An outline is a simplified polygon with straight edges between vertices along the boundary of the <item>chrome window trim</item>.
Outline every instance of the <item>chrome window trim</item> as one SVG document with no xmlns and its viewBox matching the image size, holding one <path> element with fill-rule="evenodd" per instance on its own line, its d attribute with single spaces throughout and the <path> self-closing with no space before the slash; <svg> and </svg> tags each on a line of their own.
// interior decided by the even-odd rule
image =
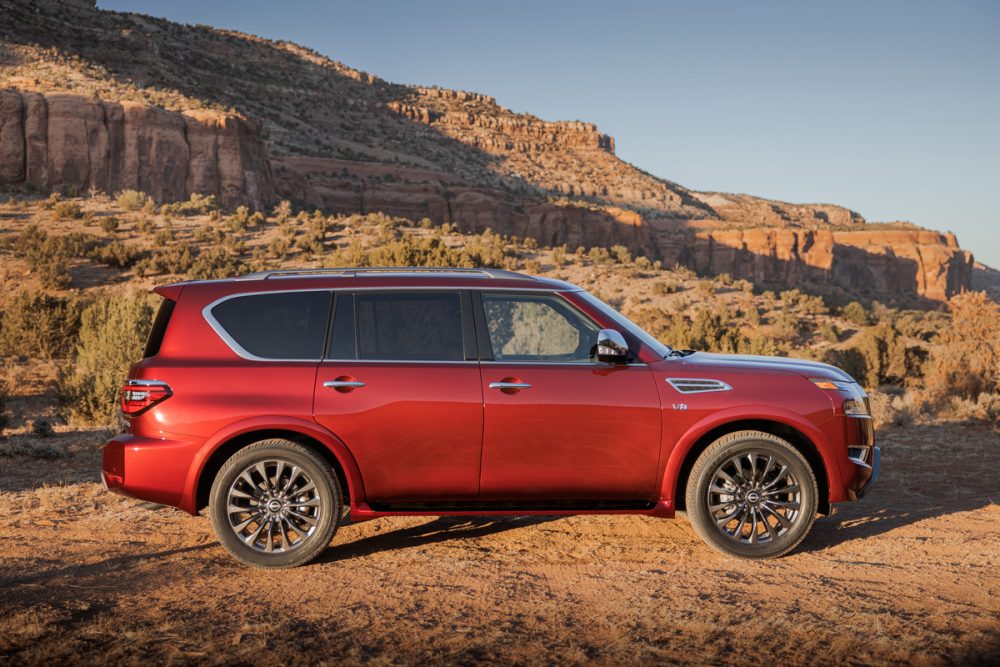
<svg viewBox="0 0 1000 667">
<path fill-rule="evenodd" d="M 734 387 L 723 381 L 712 378 L 666 378 L 665 381 L 672 386 L 673 389 L 683 394 L 690 394 L 732 391 Z M 689 383 L 696 384 L 700 384 L 703 386 L 694 388 L 682 386 Z"/>
<path fill-rule="evenodd" d="M 250 361 L 277 363 L 313 363 L 332 360 L 321 358 L 284 359 L 260 357 L 243 348 L 222 326 L 211 313 L 212 309 L 223 302 L 236 298 L 260 295 L 312 292 L 368 292 L 427 291 L 448 291 L 457 292 L 480 289 L 476 287 L 460 286 L 386 286 L 354 287 L 344 286 L 273 290 L 269 289 L 241 292 L 225 295 L 212 301 L 202 309 L 202 316 L 219 337 L 237 356 Z M 507 292 L 545 293 L 558 298 L 558 293 L 551 286 L 537 287 L 499 287 L 492 291 Z M 467 363 L 454 361 L 450 362 L 402 360 L 363 360 L 367 362 L 415 363 Z M 565 304 L 575 308 L 575 305 L 564 299 Z M 581 311 L 581 315 L 592 322 L 593 320 Z M 581 287 L 574 291 L 584 291 Z"/>
<path fill-rule="evenodd" d="M 273 358 L 261 357 L 250 352 L 241 346 L 222 326 L 211 312 L 214 307 L 231 299 L 243 297 L 287 293 L 320 292 L 334 292 L 329 288 L 307 288 L 305 289 L 277 290 L 263 290 L 226 295 L 211 302 L 202 309 L 202 315 L 208 324 L 230 349 L 241 358 L 252 361 L 275 363 L 319 363 L 323 358 Z"/>
<path fill-rule="evenodd" d="M 438 364 L 461 365 L 469 365 L 481 363 L 477 360 L 400 360 L 378 359 L 335 359 L 325 358 L 319 361 L 324 364 Z"/>
<path fill-rule="evenodd" d="M 552 365 L 582 367 L 607 368 L 622 367 L 644 367 L 647 365 L 641 362 L 637 363 L 620 364 L 608 363 L 596 361 L 579 361 L 575 362 L 569 361 L 512 361 L 482 360 L 478 363 L 484 364 L 513 366 L 518 365 Z"/>
</svg>

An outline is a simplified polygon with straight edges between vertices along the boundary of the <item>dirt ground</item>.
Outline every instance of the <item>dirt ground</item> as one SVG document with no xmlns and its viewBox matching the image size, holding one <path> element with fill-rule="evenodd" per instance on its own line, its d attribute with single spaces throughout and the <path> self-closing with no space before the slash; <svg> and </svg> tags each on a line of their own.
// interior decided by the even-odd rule
<svg viewBox="0 0 1000 667">
<path fill-rule="evenodd" d="M 261 663 L 270 665 L 333 662 L 389 664 L 426 662 L 772 664 L 983 664 L 1000 662 L 1000 436 L 985 426 L 928 423 L 882 433 L 884 473 L 870 497 L 817 522 L 814 532 L 794 555 L 764 563 L 731 561 L 702 545 L 686 522 L 628 516 L 490 519 L 393 518 L 342 527 L 320 562 L 286 572 L 246 570 L 217 546 L 207 520 L 107 494 L 94 482 L 99 464 L 93 434 L 67 458 L 51 461 L 22 458 L 0 459 L 0 663 Z"/>
</svg>

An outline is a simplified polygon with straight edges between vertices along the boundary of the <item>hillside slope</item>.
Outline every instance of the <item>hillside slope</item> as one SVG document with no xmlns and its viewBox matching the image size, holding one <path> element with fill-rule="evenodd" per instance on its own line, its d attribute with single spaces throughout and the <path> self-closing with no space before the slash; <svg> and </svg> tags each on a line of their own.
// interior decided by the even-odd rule
<svg viewBox="0 0 1000 667">
<path fill-rule="evenodd" d="M 670 265 L 679 263 L 708 274 L 727 273 L 769 287 L 797 286 L 841 298 L 860 297 L 927 305 L 971 286 L 973 260 L 953 236 L 902 226 L 869 226 L 856 212 L 834 205 L 795 205 L 743 195 L 695 192 L 642 171 L 614 156 L 614 141 L 591 124 L 577 121 L 550 122 L 506 109 L 489 96 L 461 91 L 393 84 L 290 43 L 137 15 L 102 11 L 87 2 L 0 0 L 0 154 L 0 182 L 43 189 L 103 190 L 141 189 L 161 201 L 181 199 L 193 192 L 216 194 L 224 204 L 264 207 L 281 198 L 340 214 L 377 212 L 535 238 L 548 245 L 624 246 Z"/>
</svg>

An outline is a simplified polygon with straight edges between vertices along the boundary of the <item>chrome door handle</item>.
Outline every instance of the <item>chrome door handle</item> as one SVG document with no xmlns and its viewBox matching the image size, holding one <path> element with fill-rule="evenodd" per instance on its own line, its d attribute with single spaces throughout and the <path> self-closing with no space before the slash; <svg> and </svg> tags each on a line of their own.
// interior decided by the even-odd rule
<svg viewBox="0 0 1000 667">
<path fill-rule="evenodd" d="M 323 386 L 329 388 L 356 388 L 365 387 L 367 383 L 360 381 L 332 380 L 323 382 Z"/>
<path fill-rule="evenodd" d="M 532 385 L 528 383 L 518 382 L 492 382 L 489 384 L 489 388 L 502 390 L 517 389 L 527 389 L 532 387 Z"/>
</svg>

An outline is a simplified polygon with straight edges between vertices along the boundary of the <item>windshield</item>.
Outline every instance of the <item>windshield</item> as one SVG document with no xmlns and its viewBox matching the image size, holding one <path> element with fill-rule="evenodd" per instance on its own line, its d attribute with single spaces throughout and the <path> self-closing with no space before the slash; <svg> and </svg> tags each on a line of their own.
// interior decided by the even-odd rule
<svg viewBox="0 0 1000 667">
<path fill-rule="evenodd" d="M 579 292 L 580 296 L 590 304 L 594 306 L 616 323 L 659 355 L 666 358 L 672 351 L 670 347 L 662 343 L 612 307 L 587 292 Z"/>
</svg>

